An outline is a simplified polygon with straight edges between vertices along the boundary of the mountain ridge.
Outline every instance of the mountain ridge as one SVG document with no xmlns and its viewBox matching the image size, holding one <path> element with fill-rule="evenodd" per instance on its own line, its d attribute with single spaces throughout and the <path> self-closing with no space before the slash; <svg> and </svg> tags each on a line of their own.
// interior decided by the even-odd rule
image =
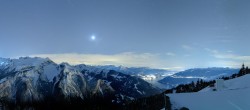
<svg viewBox="0 0 250 110">
<path fill-rule="evenodd" d="M 126 100 L 132 100 L 136 98 L 144 97 L 155 94 L 160 93 L 160 89 L 152 85 L 141 79 L 112 70 L 105 71 L 101 69 L 94 67 L 90 68 L 86 65 L 75 65 L 73 66 L 66 63 L 56 64 L 51 60 L 47 58 L 46 59 L 37 57 L 32 58 L 28 57 L 22 57 L 18 59 L 7 59 L 1 58 L 0 61 L 0 99 L 4 99 L 17 104 L 30 103 L 42 101 L 47 100 L 48 97 L 52 98 L 56 101 L 67 100 L 67 101 L 82 100 L 89 100 L 93 97 L 106 97 L 110 103 L 114 103 L 121 104 Z"/>
</svg>

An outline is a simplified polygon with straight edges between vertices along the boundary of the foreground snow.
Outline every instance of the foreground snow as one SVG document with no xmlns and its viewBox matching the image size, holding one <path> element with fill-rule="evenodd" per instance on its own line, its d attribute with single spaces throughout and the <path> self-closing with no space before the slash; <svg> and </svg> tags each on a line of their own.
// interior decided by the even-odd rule
<svg viewBox="0 0 250 110">
<path fill-rule="evenodd" d="M 173 108 L 187 107 L 191 110 L 248 110 L 250 107 L 250 102 L 249 104 L 250 96 L 250 75 L 246 75 L 241 77 L 230 80 L 224 82 L 224 88 L 220 91 L 212 91 L 212 88 L 206 88 L 200 91 L 201 92 L 191 93 L 167 94 L 170 98 L 172 105 Z"/>
</svg>

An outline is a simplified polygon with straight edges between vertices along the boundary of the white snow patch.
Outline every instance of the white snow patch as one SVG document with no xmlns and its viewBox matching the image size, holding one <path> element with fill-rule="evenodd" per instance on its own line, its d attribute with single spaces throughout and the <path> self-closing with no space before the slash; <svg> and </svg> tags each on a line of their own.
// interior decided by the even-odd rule
<svg viewBox="0 0 250 110">
<path fill-rule="evenodd" d="M 137 84 L 134 84 L 134 88 L 137 89 L 138 89 L 137 86 Z"/>
<path fill-rule="evenodd" d="M 124 95 L 120 94 L 120 95 L 122 99 L 123 101 L 124 99 Z"/>
<path fill-rule="evenodd" d="M 88 81 L 91 81 L 93 78 L 94 77 L 88 76 Z"/>
<path fill-rule="evenodd" d="M 39 77 L 39 75 L 36 71 L 32 70 L 28 71 L 21 74 L 28 77 L 31 79 L 32 79 L 33 84 L 36 85 L 37 81 Z"/>
<path fill-rule="evenodd" d="M 118 76 L 120 75 L 118 74 L 114 75 L 110 75 L 113 77 L 117 79 L 122 80 L 120 79 L 124 77 L 120 76 Z"/>
<path fill-rule="evenodd" d="M 1 83 L 7 80 L 7 77 L 6 77 L 2 79 L 1 78 L 0 83 Z"/>
<path fill-rule="evenodd" d="M 113 82 L 106 81 L 105 83 L 109 86 L 112 86 L 110 84 Z"/>
<path fill-rule="evenodd" d="M 138 89 L 137 92 L 141 94 L 142 95 L 144 94 L 140 91 Z"/>
<path fill-rule="evenodd" d="M 144 90 L 143 92 L 139 91 L 137 86 L 139 83 L 139 82 L 135 84 L 134 83 L 134 87 L 138 93 L 143 94 L 141 95 L 145 94 Z"/>
<path fill-rule="evenodd" d="M 44 73 L 47 77 L 49 81 L 52 81 L 55 76 L 59 74 L 59 70 L 57 70 L 56 65 L 50 64 L 51 65 L 46 65 L 44 68 Z"/>
</svg>

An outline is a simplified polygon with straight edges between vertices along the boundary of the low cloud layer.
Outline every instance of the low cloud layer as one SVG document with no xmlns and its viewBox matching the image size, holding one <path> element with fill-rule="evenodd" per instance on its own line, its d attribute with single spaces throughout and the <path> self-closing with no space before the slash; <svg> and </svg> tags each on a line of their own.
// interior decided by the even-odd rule
<svg viewBox="0 0 250 110">
<path fill-rule="evenodd" d="M 166 64 L 163 64 L 158 54 L 146 53 L 142 53 L 124 52 L 126 53 L 112 54 L 114 55 L 96 54 L 79 54 L 75 53 L 59 54 L 43 54 L 31 55 L 34 57 L 41 57 L 45 58 L 47 57 L 51 59 L 56 63 L 67 62 L 74 65 L 77 64 L 99 65 L 114 65 L 118 66 L 121 65 L 131 67 L 142 67 L 161 68 L 169 68 L 164 66 Z"/>
<path fill-rule="evenodd" d="M 158 68 L 165 69 L 178 70 L 182 70 L 190 68 L 195 68 L 218 67 L 225 67 L 240 68 L 242 63 L 245 63 L 245 65 L 250 66 L 250 56 L 245 56 L 236 54 L 232 52 L 222 51 L 205 48 L 205 50 L 210 57 L 205 57 L 197 55 L 190 56 L 189 54 L 185 54 L 183 58 L 183 54 L 174 53 L 172 52 L 168 52 L 164 54 L 150 53 L 140 53 L 128 52 L 113 54 L 80 54 L 76 53 L 54 54 L 42 54 L 30 55 L 33 57 L 41 57 L 45 58 L 47 57 L 51 59 L 55 62 L 58 63 L 67 62 L 73 65 L 79 64 L 96 65 L 112 65 L 121 66 L 119 65 L 130 67 L 143 67 Z M 191 57 L 194 57 L 199 60 L 189 60 L 193 58 Z"/>
</svg>

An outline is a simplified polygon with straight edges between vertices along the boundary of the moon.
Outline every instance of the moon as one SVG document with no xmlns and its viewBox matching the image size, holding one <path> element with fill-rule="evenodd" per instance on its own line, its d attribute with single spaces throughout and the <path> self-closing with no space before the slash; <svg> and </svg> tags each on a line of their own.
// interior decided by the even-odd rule
<svg viewBox="0 0 250 110">
<path fill-rule="evenodd" d="M 91 37 L 91 41 L 92 39 L 94 41 L 96 38 L 96 36 L 92 35 Z"/>
</svg>

